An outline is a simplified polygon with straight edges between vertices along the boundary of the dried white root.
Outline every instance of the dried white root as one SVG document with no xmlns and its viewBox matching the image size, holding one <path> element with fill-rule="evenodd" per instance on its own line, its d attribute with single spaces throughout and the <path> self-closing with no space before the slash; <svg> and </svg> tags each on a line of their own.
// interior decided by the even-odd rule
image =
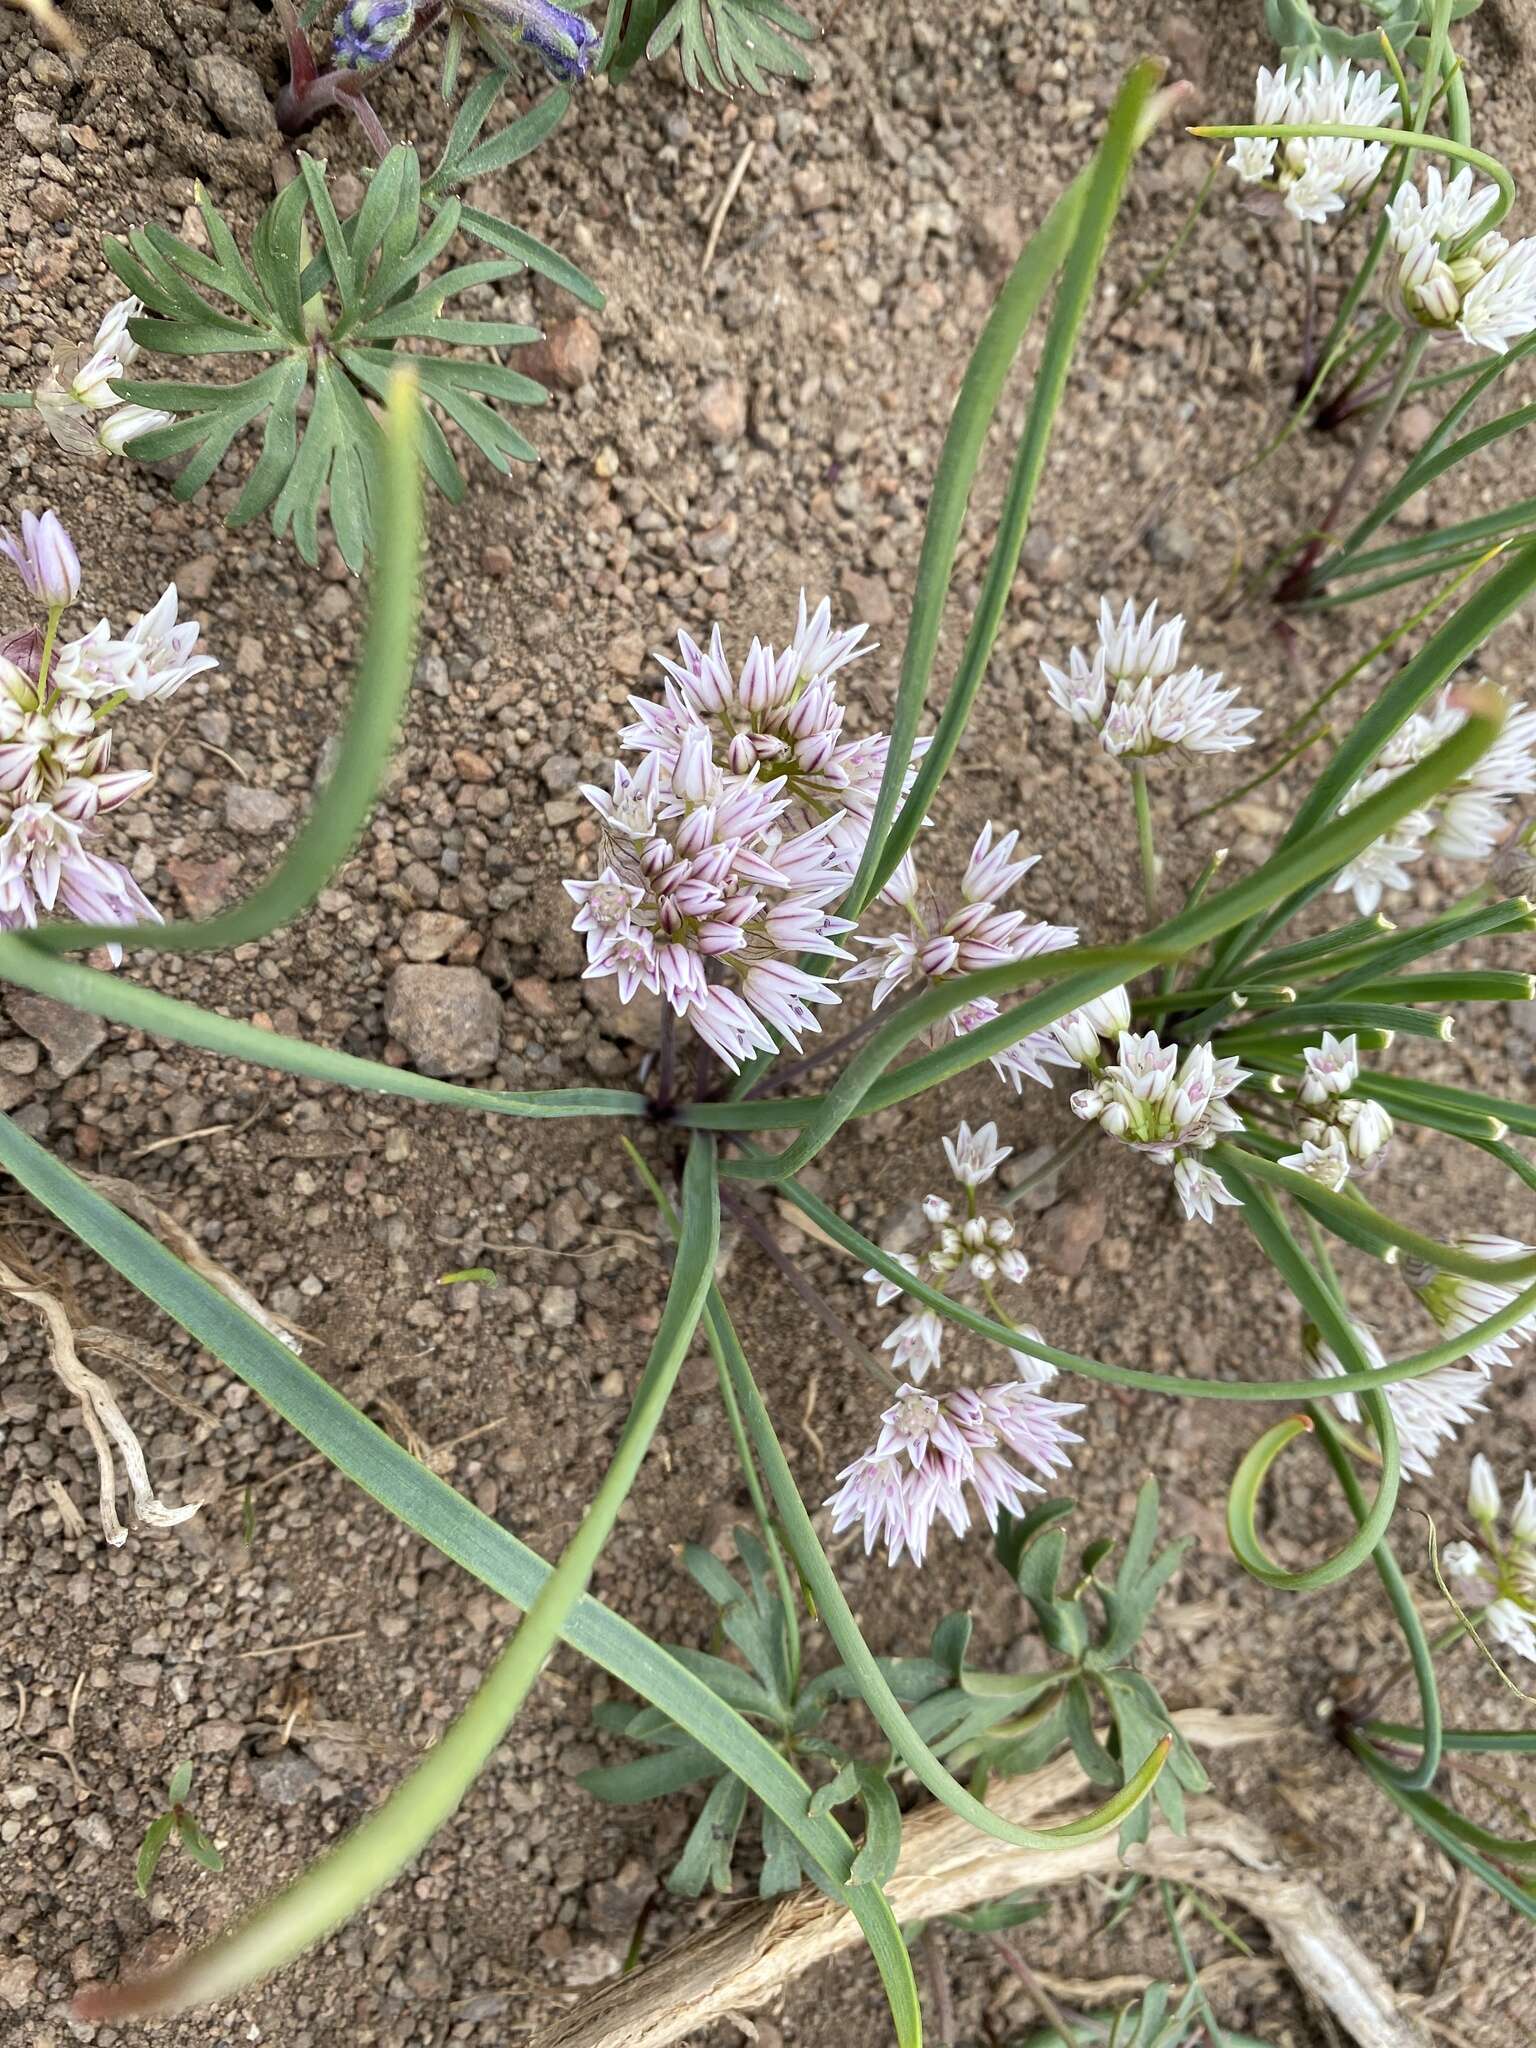
<svg viewBox="0 0 1536 2048">
<path fill-rule="evenodd" d="M 100 1486 L 99 1511 L 106 1540 L 115 1547 L 125 1544 L 127 1532 L 116 1509 L 117 1476 L 113 1455 L 114 1445 L 123 1465 L 139 1522 L 148 1527 L 172 1527 L 189 1519 L 202 1505 L 198 1501 L 171 1508 L 159 1499 L 149 1479 L 145 1457 L 134 1430 L 119 1407 L 111 1387 L 80 1361 L 74 1324 L 59 1297 L 27 1279 L 0 1260 L 0 1287 L 35 1309 L 44 1322 L 51 1364 L 69 1393 L 78 1400 L 98 1464 Z"/>
<path fill-rule="evenodd" d="M 264 1307 L 243 1283 L 204 1250 L 192 1232 L 129 1180 L 76 1168 L 80 1178 L 157 1237 L 190 1268 L 298 1356 L 301 1350 L 297 1339 L 307 1333 Z"/>
</svg>

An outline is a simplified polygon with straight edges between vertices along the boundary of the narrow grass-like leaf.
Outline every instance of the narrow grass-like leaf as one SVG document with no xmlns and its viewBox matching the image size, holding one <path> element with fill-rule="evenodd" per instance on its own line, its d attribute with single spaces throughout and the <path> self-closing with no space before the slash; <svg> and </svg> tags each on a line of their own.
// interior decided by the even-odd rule
<svg viewBox="0 0 1536 2048">
<path fill-rule="evenodd" d="M 1091 165 L 1083 201 L 1065 258 L 1039 365 L 1035 369 L 1028 419 L 1017 449 L 987 570 L 949 697 L 912 788 L 882 842 L 869 835 L 878 856 L 865 875 L 867 855 L 859 870 L 865 876 L 863 896 L 855 883 L 855 904 L 860 908 L 889 878 L 919 831 L 968 724 L 1016 578 L 1020 554 L 1079 337 L 1134 155 L 1147 133 L 1147 110 L 1162 66 L 1143 62 L 1128 74 L 1110 113 L 1104 139 Z M 1035 273 L 1036 301 L 1050 273 L 1039 274 L 1055 252 L 1044 235 L 1046 254 Z"/>
<path fill-rule="evenodd" d="M 0 1165 L 86 1244 L 235 1372 L 336 1467 L 405 1524 L 512 1604 L 528 1610 L 552 1575 L 551 1567 L 376 1427 L 268 1333 L 11 1123 L 0 1117 Z M 572 1647 L 629 1686 L 743 1779 L 790 1831 L 831 1890 L 857 1916 L 881 1970 L 897 2018 L 899 2048 L 917 2048 L 922 2032 L 910 1967 L 889 1905 L 873 1886 L 845 1886 L 854 1848 L 836 1823 L 807 1817 L 808 1791 L 802 1779 L 770 1743 L 638 1629 L 588 1596 L 573 1608 L 563 1633 Z"/>
<path fill-rule="evenodd" d="M 28 936 L 0 933 L 0 979 L 133 1029 L 258 1065 L 357 1090 L 396 1096 L 463 1111 L 522 1117 L 645 1117 L 650 1106 L 646 1097 L 634 1091 L 588 1088 L 523 1092 L 471 1088 L 291 1038 L 134 984 L 113 973 L 54 958 L 40 951 Z"/>
<path fill-rule="evenodd" d="M 226 1997 L 312 1947 L 398 1874 L 453 1814 L 502 1739 L 562 1635 L 636 1478 L 694 1335 L 712 1280 L 720 1227 L 712 1139 L 702 1135 L 693 1140 L 684 1177 L 678 1255 L 662 1318 L 614 1456 L 574 1537 L 469 1704 L 423 1760 L 380 1807 L 280 1893 L 209 1945 L 145 1981 L 96 1995 L 91 2006 L 97 2017 L 172 2011 Z M 732 1787 L 744 1809 L 746 1788 L 733 1777 L 721 1782 Z"/>
<path fill-rule="evenodd" d="M 283 860 L 265 882 L 235 907 L 207 919 L 126 928 L 55 923 L 31 933 L 25 943 L 42 951 L 74 950 L 114 941 L 134 949 L 183 952 L 224 949 L 258 938 L 287 923 L 309 906 L 350 852 L 382 780 L 412 672 L 421 543 L 420 488 L 415 455 L 415 396 L 408 373 L 402 373 L 391 397 L 386 419 L 386 500 L 371 591 L 368 629 L 335 769 Z"/>
</svg>

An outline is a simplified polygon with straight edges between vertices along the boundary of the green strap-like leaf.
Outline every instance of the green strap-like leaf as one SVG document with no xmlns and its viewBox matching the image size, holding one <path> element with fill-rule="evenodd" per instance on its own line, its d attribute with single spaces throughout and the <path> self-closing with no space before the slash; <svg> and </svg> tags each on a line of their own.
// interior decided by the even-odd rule
<svg viewBox="0 0 1536 2048">
<path fill-rule="evenodd" d="M 282 1891 L 214 1942 L 143 1983 L 114 1989 L 95 2000 L 97 2014 L 177 2010 L 228 1996 L 313 1946 L 399 1873 L 450 1818 L 506 1733 L 560 1638 L 634 1484 L 695 1332 L 711 1282 L 718 1245 L 719 1213 L 712 1140 L 703 1135 L 693 1140 L 684 1177 L 680 1244 L 666 1306 L 613 1459 L 576 1533 L 473 1698 L 430 1752 L 379 1808 Z M 746 1790 L 733 1778 L 721 1781 L 735 1788 L 744 1806 Z"/>
<path fill-rule="evenodd" d="M 0 1164 L 85 1243 L 236 1373 L 347 1476 L 409 1527 L 512 1604 L 528 1610 L 552 1576 L 551 1567 L 389 1438 L 272 1336 L 12 1124 L 0 1117 Z M 839 1889 L 851 1866 L 853 1847 L 835 1823 L 808 1818 L 806 1785 L 771 1744 L 640 1631 L 588 1596 L 572 1609 L 563 1633 L 573 1647 L 662 1709 L 671 1720 L 735 1771 L 796 1836 L 806 1855 L 858 1918 L 881 1970 L 897 2021 L 899 2048 L 919 2048 L 921 2029 L 911 1969 L 889 1906 L 875 1887 Z"/>
<path fill-rule="evenodd" d="M 1080 334 L 1135 153 L 1146 137 L 1148 109 L 1162 66 L 1145 62 L 1130 73 L 1111 111 L 1103 143 L 1094 158 L 1080 212 L 1065 259 L 1040 360 L 1034 372 L 1030 410 L 1016 454 L 989 563 L 949 697 L 911 791 L 878 850 L 878 857 L 866 880 L 867 900 L 888 880 L 919 831 L 968 724 L 1016 579 L 1018 562 Z"/>
</svg>

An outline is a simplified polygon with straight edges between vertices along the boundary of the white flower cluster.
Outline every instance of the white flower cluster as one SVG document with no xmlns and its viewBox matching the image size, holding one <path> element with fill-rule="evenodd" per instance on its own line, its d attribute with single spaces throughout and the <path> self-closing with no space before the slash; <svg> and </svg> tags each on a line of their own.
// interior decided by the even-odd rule
<svg viewBox="0 0 1536 2048">
<path fill-rule="evenodd" d="M 1225 1099 L 1249 1076 L 1234 1057 L 1216 1057 L 1208 1044 L 1198 1045 L 1183 1057 L 1177 1044 L 1161 1045 L 1156 1032 L 1118 1031 L 1115 1062 L 1105 1064 L 1103 1048 L 1089 1054 L 1086 1041 L 1093 1022 L 1086 1010 L 1061 1024 L 1080 1027 L 1080 1062 L 1095 1074 L 1093 1085 L 1072 1095 L 1072 1108 L 1078 1116 L 1098 1123 L 1110 1136 L 1174 1169 L 1174 1182 L 1187 1220 L 1214 1221 L 1214 1206 L 1237 1204 L 1218 1172 L 1200 1158 L 1225 1135 L 1244 1129 L 1242 1120 Z"/>
<path fill-rule="evenodd" d="M 1080 1440 L 1065 1424 L 1081 1407 L 1047 1398 L 1038 1391 L 1055 1377 L 1055 1367 L 1016 1355 L 1017 1379 L 976 1389 L 961 1386 L 935 1395 L 919 1392 L 919 1384 L 939 1362 L 944 1321 L 926 1307 L 906 1317 L 884 1342 L 896 1370 L 905 1375 L 874 1446 L 839 1473 L 840 1488 L 825 1504 L 833 1510 L 833 1534 L 862 1524 L 866 1555 L 882 1542 L 893 1566 L 907 1553 L 921 1567 L 935 1520 L 942 1517 L 959 1537 L 970 1527 L 972 1496 L 989 1527 L 995 1529 L 1000 1511 L 1022 1513 L 1027 1495 L 1045 1491 L 1032 1473 L 1048 1478 L 1071 1462 L 1066 1446 Z M 964 1193 L 963 1220 L 947 1198 L 929 1195 L 923 1208 L 934 1238 L 922 1260 L 898 1252 L 898 1262 L 945 1294 L 955 1282 L 976 1284 L 996 1316 L 1006 1321 L 993 1292 L 996 1280 L 1023 1281 L 1029 1264 L 1012 1246 L 1013 1228 L 1006 1216 L 982 1213 L 976 1194 L 1011 1152 L 990 1122 L 973 1131 L 965 1122 L 943 1143 L 952 1174 Z M 880 1306 L 902 1295 L 902 1287 L 871 1270 Z M 1032 1327 L 1012 1325 L 1038 1342 Z"/>
<path fill-rule="evenodd" d="M 1075 721 L 1090 728 L 1111 758 L 1131 761 L 1169 752 L 1191 755 L 1229 752 L 1253 743 L 1245 729 L 1261 715 L 1257 709 L 1240 707 L 1235 690 L 1222 690 L 1222 674 L 1179 665 L 1185 622 L 1181 614 L 1158 623 L 1156 601 L 1141 615 L 1129 600 L 1117 619 L 1106 597 L 1100 601 L 1097 644 L 1090 656 L 1074 645 L 1065 671 L 1044 660 L 1040 663 L 1054 702 Z"/>
<path fill-rule="evenodd" d="M 1305 1173 L 1334 1191 L 1343 1186 L 1353 1166 L 1368 1166 L 1377 1160 L 1395 1129 L 1390 1114 L 1376 1101 L 1352 1093 L 1360 1073 L 1357 1038 L 1353 1033 L 1341 1040 L 1325 1030 L 1320 1047 L 1304 1049 L 1305 1072 L 1296 1092 L 1297 1132 L 1302 1141 L 1302 1151 L 1282 1158 L 1280 1164 Z"/>
<path fill-rule="evenodd" d="M 123 703 L 167 699 L 191 677 L 218 664 L 196 650 L 200 628 L 195 621 L 177 623 L 177 589 L 170 585 L 154 607 L 119 639 L 103 619 L 83 637 L 54 644 L 60 619 L 79 594 L 80 570 L 75 548 L 55 514 L 22 514 L 20 536 L 0 532 L 0 551 L 18 571 L 29 595 L 48 616 L 48 631 L 28 629 L 0 639 L 0 929 L 30 928 L 58 908 L 85 922 L 126 925 L 160 919 L 125 866 L 93 851 L 89 843 L 97 822 L 143 789 L 153 778 L 148 770 L 112 770 L 112 735 L 106 721 Z"/>
<path fill-rule="evenodd" d="M 1361 915 L 1374 914 L 1387 891 L 1413 888 L 1409 865 L 1429 852 L 1451 860 L 1488 861 L 1506 827 L 1506 808 L 1514 796 L 1536 792 L 1536 709 L 1519 702 L 1510 708 L 1497 740 L 1462 779 L 1435 795 L 1426 806 L 1412 810 L 1340 870 L 1333 884 L 1334 893 L 1350 892 Z M 1455 702 L 1455 687 L 1447 687 L 1429 711 L 1412 715 L 1385 746 L 1368 773 L 1356 782 L 1340 804 L 1341 813 L 1350 811 L 1419 762 L 1460 728 L 1467 715 Z"/>
<path fill-rule="evenodd" d="M 1472 1460 L 1468 1509 L 1487 1546 L 1487 1555 L 1470 1541 L 1447 1545 L 1442 1557 L 1446 1571 L 1461 1583 L 1466 1600 L 1481 1607 L 1480 1625 L 1492 1640 L 1536 1664 L 1536 1482 L 1528 1471 L 1505 1533 L 1499 1531 L 1502 1503 L 1493 1469 L 1481 1453 Z"/>
<path fill-rule="evenodd" d="M 144 315 L 141 301 L 131 297 L 112 306 L 101 323 L 89 352 L 76 348 L 56 350 L 34 398 L 35 409 L 57 443 L 72 454 L 91 454 L 99 448 L 120 455 L 136 437 L 172 423 L 172 413 L 123 402 L 110 387 L 122 378 L 140 350 L 128 330 L 129 322 Z"/>
<path fill-rule="evenodd" d="M 1243 182 L 1280 195 L 1286 211 L 1298 220 L 1321 224 L 1369 191 L 1386 163 L 1386 145 L 1347 137 L 1236 138 L 1228 163 Z M 1398 98 L 1392 79 L 1325 56 L 1293 75 L 1281 67 L 1260 70 L 1256 81 L 1254 125 L 1301 126 L 1325 123 L 1362 127 L 1396 126 L 1400 117 Z"/>
<path fill-rule="evenodd" d="M 965 1215 L 957 1220 L 951 1201 L 933 1194 L 925 1198 L 922 1211 L 934 1235 L 921 1259 L 903 1250 L 889 1254 L 911 1274 L 923 1277 L 940 1292 L 949 1293 L 952 1284 L 970 1281 L 987 1294 L 998 1280 L 1020 1285 L 1031 1270 L 1026 1256 L 1014 1246 L 1014 1226 L 1006 1215 L 981 1213 L 975 1194 L 1013 1150 L 999 1143 L 995 1124 L 988 1122 L 973 1132 L 963 1120 L 954 1136 L 942 1140 L 953 1176 L 965 1191 Z M 893 1353 L 892 1369 L 919 1383 L 940 1363 L 945 1324 L 938 1312 L 921 1306 L 908 1313 L 884 1341 L 883 1348 Z M 871 1268 L 863 1277 L 877 1289 L 877 1305 L 884 1306 L 902 1296 L 904 1290 L 895 1282 Z M 1054 1367 L 1030 1364 L 1029 1372 L 1041 1382 L 1054 1376 Z"/>
<path fill-rule="evenodd" d="M 1406 324 L 1438 334 L 1452 334 L 1499 355 L 1507 352 L 1510 343 L 1536 329 L 1536 240 L 1524 239 L 1512 244 L 1498 231 L 1478 232 L 1499 197 L 1496 185 L 1476 183 L 1468 166 L 1447 183 L 1437 169 L 1428 169 L 1423 190 L 1406 183 L 1386 209 L 1391 246 L 1397 259 L 1396 303 Z"/>
<path fill-rule="evenodd" d="M 1438 1448 L 1454 1439 L 1457 1430 L 1485 1407 L 1481 1397 L 1488 1385 L 1487 1374 L 1449 1366 L 1438 1368 L 1416 1379 L 1390 1383 L 1382 1390 L 1397 1429 L 1404 1472 L 1412 1476 L 1429 1477 Z M 1311 1369 L 1323 1379 L 1344 1374 L 1345 1368 L 1331 1344 L 1310 1324 L 1304 1334 L 1304 1347 Z M 1357 1321 L 1351 1325 L 1367 1365 L 1373 1370 L 1385 1370 L 1388 1362 L 1373 1330 Z M 1356 1393 L 1348 1391 L 1330 1397 L 1341 1416 L 1355 1427 L 1367 1420 Z"/>
</svg>

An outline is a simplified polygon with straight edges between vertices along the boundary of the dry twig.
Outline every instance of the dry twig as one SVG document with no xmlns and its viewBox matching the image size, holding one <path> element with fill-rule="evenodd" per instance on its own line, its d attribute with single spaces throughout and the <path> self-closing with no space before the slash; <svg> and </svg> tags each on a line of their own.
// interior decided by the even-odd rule
<svg viewBox="0 0 1536 2048">
<path fill-rule="evenodd" d="M 538 2037 L 537 2048 L 660 2048 L 689 2039 L 730 2013 L 762 2008 L 805 1970 L 859 1943 L 859 1930 L 851 1915 L 819 1894 L 805 1890 L 786 1900 L 746 1906 L 643 1968 L 605 1987 Z M 1400 2013 L 1389 1986 L 1315 1885 L 1283 1871 L 1278 1854 L 1261 1830 L 1208 1799 L 1190 1802 L 1188 1837 L 1177 1837 L 1160 1820 L 1127 1859 L 1136 1869 L 1197 1884 L 1239 1903 L 1265 1923 L 1290 1968 L 1309 1992 L 1345 2025 L 1361 2048 L 1427 2048 L 1427 2035 Z M 1120 1865 L 1114 1838 L 1036 1853 L 982 1835 L 969 1823 L 933 1805 L 907 1826 L 898 1868 L 888 1890 L 896 1918 L 904 1922 L 962 1911 L 1022 1888 L 1058 1886 Z M 1029 1825 L 1082 1794 L 1086 1782 L 1070 1755 L 1026 1778 L 1002 1783 L 993 1792 L 994 1811 Z M 1293 1731 L 1281 1720 L 1193 1710 L 1174 1716 L 1183 1735 L 1205 1748 L 1227 1748 L 1276 1739 Z"/>
</svg>

